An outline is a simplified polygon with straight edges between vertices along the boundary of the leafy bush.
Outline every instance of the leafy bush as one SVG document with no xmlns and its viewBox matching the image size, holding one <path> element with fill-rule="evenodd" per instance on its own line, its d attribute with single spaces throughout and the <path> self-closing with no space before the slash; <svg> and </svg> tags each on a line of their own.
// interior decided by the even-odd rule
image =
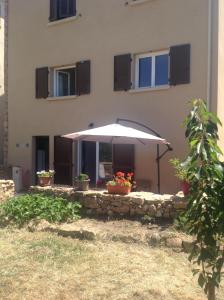
<svg viewBox="0 0 224 300">
<path fill-rule="evenodd" d="M 173 166 L 175 170 L 175 175 L 179 180 L 184 181 L 188 181 L 187 172 L 186 168 L 184 168 L 184 167 L 180 160 L 176 158 L 172 159 L 171 158 L 169 162 L 173 165 Z"/>
<path fill-rule="evenodd" d="M 62 198 L 58 197 L 51 196 L 47 196 L 43 194 L 27 194 L 15 197 L 0 205 L 0 220 L 4 223 L 13 223 L 17 225 L 21 226 L 28 222 L 32 220 L 44 219 L 52 223 L 57 222 L 61 222 L 78 219 L 80 216 L 80 211 L 81 205 L 77 202 L 70 202 Z"/>
</svg>

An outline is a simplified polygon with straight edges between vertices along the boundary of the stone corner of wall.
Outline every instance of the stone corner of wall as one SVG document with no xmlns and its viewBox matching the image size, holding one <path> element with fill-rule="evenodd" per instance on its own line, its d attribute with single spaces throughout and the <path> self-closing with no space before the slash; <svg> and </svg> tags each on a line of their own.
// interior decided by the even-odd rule
<svg viewBox="0 0 224 300">
<path fill-rule="evenodd" d="M 14 195 L 15 197 L 15 186 L 13 181 L 11 180 L 0 180 L 0 202 L 3 202 L 8 199 L 13 197 Z"/>
</svg>

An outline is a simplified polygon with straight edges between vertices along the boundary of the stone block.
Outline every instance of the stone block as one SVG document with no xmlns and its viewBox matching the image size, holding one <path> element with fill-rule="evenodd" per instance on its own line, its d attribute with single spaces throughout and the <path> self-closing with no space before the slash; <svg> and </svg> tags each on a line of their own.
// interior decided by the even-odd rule
<svg viewBox="0 0 224 300">
<path fill-rule="evenodd" d="M 94 198 L 88 197 L 84 199 L 83 202 L 84 207 L 88 208 L 92 208 L 94 209 L 99 208 L 99 205 L 96 198 Z"/>
<path fill-rule="evenodd" d="M 188 204 L 187 201 L 175 201 L 173 204 L 175 209 L 177 210 L 181 209 L 185 210 L 183 209 L 186 209 Z"/>
<path fill-rule="evenodd" d="M 143 199 L 145 198 L 142 198 L 138 197 L 140 198 L 135 198 L 131 199 L 131 202 L 138 205 L 143 205 L 145 200 Z"/>
<path fill-rule="evenodd" d="M 128 206 L 122 206 L 118 207 L 112 207 L 111 210 L 115 213 L 121 214 L 125 214 L 129 213 L 130 209 L 130 207 Z"/>
</svg>

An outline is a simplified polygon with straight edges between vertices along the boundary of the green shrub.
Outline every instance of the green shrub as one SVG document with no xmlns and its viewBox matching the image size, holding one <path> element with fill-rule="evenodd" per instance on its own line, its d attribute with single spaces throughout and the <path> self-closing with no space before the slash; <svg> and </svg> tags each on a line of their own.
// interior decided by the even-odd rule
<svg viewBox="0 0 224 300">
<path fill-rule="evenodd" d="M 51 196 L 47 196 L 43 194 L 27 194 L 15 197 L 0 205 L 0 219 L 2 223 L 12 223 L 21 226 L 28 222 L 32 220 L 44 219 L 52 223 L 69 221 L 77 219 L 80 217 L 80 213 L 81 205 L 77 202 L 70 202 L 62 198 L 58 197 Z"/>
</svg>

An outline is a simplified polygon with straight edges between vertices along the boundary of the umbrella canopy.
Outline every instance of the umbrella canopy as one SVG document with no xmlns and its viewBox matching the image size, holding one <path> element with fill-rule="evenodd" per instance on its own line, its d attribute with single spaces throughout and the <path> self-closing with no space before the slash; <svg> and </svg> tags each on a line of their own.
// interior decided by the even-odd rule
<svg viewBox="0 0 224 300">
<path fill-rule="evenodd" d="M 121 144 L 141 144 L 146 145 L 154 143 L 155 144 L 169 144 L 166 140 L 158 137 L 136 129 L 118 124 L 112 124 L 104 126 L 87 130 L 64 135 L 63 137 L 81 141 L 90 141 L 106 143 Z"/>
</svg>

